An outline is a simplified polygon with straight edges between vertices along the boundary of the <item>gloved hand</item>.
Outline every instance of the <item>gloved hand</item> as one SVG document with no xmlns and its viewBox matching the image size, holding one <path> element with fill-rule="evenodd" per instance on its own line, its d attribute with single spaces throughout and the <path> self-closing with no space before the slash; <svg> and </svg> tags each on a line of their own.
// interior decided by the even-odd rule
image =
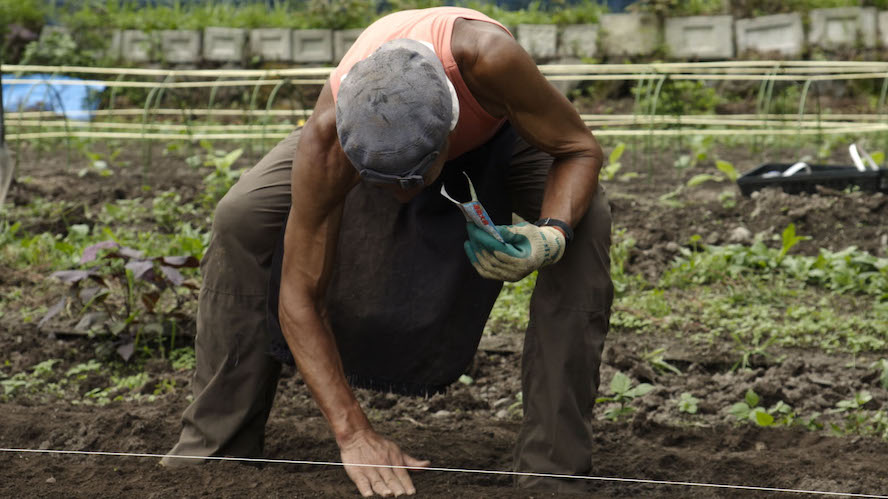
<svg viewBox="0 0 888 499">
<path fill-rule="evenodd" d="M 506 244 L 501 243 L 483 230 L 471 223 L 467 224 L 468 239 L 464 244 L 464 248 L 471 263 L 483 278 L 515 282 L 543 266 L 555 263 L 562 257 L 566 243 L 565 236 L 559 229 L 549 226 L 540 227 L 525 222 L 515 225 L 500 225 L 496 227 Z"/>
</svg>

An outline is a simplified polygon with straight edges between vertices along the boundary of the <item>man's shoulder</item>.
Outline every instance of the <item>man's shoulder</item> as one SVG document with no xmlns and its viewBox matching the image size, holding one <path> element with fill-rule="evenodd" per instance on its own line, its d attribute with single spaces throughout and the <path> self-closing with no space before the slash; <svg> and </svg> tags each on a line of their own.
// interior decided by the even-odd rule
<svg viewBox="0 0 888 499">
<path fill-rule="evenodd" d="M 454 56 L 458 60 L 462 57 L 469 57 L 476 58 L 480 55 L 485 54 L 495 53 L 518 45 L 514 38 L 506 31 L 497 25 L 485 21 L 461 18 L 456 20 L 454 24 L 451 41 L 451 46 Z"/>
<path fill-rule="evenodd" d="M 488 22 L 464 19 L 460 19 L 454 26 L 451 44 L 454 57 L 462 72 L 469 71 L 485 71 L 493 67 L 500 68 L 507 68 L 516 55 L 520 55 L 523 49 L 511 35 L 498 26 Z"/>
<path fill-rule="evenodd" d="M 340 145 L 336 127 L 336 109 L 327 83 L 322 91 L 314 110 L 302 130 L 294 164 L 294 176 L 298 176 L 319 186 L 330 184 L 337 186 L 348 184 L 353 185 L 358 179 L 357 173 L 346 157 Z"/>
</svg>

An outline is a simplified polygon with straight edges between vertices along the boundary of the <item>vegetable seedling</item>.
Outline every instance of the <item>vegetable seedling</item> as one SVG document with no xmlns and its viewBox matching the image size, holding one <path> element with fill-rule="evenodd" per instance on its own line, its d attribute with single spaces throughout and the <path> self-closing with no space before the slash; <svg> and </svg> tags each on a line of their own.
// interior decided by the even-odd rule
<svg viewBox="0 0 888 499">
<path fill-rule="evenodd" d="M 629 415 L 635 411 L 635 409 L 627 405 L 636 399 L 643 396 L 652 391 L 654 387 L 647 383 L 641 383 L 632 387 L 630 378 L 622 373 L 617 371 L 610 383 L 610 389 L 613 395 L 608 397 L 600 397 L 596 399 L 596 403 L 602 403 L 611 402 L 620 405 L 608 408 L 605 412 L 605 417 L 613 421 L 616 421 L 625 416 Z"/>
</svg>

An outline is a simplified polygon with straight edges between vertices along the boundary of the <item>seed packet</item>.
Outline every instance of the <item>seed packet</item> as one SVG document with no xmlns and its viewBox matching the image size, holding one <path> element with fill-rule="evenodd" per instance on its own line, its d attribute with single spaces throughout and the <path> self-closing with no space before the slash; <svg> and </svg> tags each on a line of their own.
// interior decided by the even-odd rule
<svg viewBox="0 0 888 499">
<path fill-rule="evenodd" d="M 471 180 L 465 172 L 463 172 L 468 182 L 471 197 L 471 201 L 467 202 L 460 202 L 451 197 L 447 192 L 443 183 L 441 189 L 441 195 L 456 205 L 463 213 L 467 221 L 472 223 L 486 232 L 503 244 L 504 240 L 497 230 L 492 222 L 490 217 L 477 198 L 477 195 Z"/>
</svg>

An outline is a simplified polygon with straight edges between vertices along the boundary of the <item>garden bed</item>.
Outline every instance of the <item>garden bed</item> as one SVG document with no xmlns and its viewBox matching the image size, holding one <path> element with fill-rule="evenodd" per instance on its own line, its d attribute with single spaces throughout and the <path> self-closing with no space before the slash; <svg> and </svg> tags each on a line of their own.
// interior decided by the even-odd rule
<svg viewBox="0 0 888 499">
<path fill-rule="evenodd" d="M 601 395 L 614 397 L 622 376 L 634 387 L 647 382 L 651 391 L 620 404 L 601 402 L 596 409 L 593 475 L 888 495 L 883 457 L 888 453 L 888 421 L 881 420 L 888 405 L 886 367 L 878 361 L 888 356 L 885 297 L 872 290 L 882 282 L 854 273 L 847 284 L 831 274 L 799 281 L 797 265 L 856 246 L 848 262 L 888 257 L 888 195 L 824 190 L 814 195 L 794 196 L 770 189 L 747 199 L 712 166 L 716 157 L 743 172 L 761 163 L 765 153 L 778 159 L 799 153 L 773 149 L 766 153 L 741 145 L 713 144 L 706 160 L 680 169 L 680 147 L 646 151 L 643 142 L 629 145 L 620 169 L 606 185 L 614 216 L 618 294 L 602 368 Z M 4 227 L 3 271 L 0 275 L 0 379 L 8 393 L 0 390 L 0 447 L 146 453 L 165 453 L 177 440 L 180 415 L 188 403 L 194 323 L 181 320 L 176 338 L 147 339 L 127 365 L 118 360 L 106 336 L 68 335 L 80 317 L 64 312 L 41 328 L 36 323 L 67 289 L 46 275 L 71 266 L 88 239 L 73 233 L 107 228 L 124 243 L 167 253 L 187 249 L 187 237 L 199 238 L 208 228 L 205 179 L 214 167 L 191 168 L 186 159 L 206 152 L 185 147 L 162 155 L 157 145 L 150 168 L 140 169 L 141 149 L 130 144 L 110 164 L 111 176 L 82 161 L 23 153 L 5 217 L 20 224 L 13 235 Z M 519 385 L 521 326 L 502 303 L 465 381 L 434 397 L 404 397 L 358 390 L 359 399 L 377 429 L 417 457 L 431 460 L 436 467 L 493 470 L 510 470 L 512 445 L 520 425 Z M 0 496 L 103 497 L 285 496 L 336 497 L 357 494 L 342 470 L 334 467 L 287 464 L 246 465 L 222 461 L 180 470 L 163 470 L 154 458 L 0 453 Z M 267 458 L 337 462 L 337 446 L 296 371 L 285 370 L 268 427 Z M 428 471 L 412 475 L 421 497 L 541 497 L 512 489 L 509 476 Z M 603 497 L 764 497 L 764 492 L 596 481 L 589 483 L 591 494 Z M 718 255 L 704 248 L 731 248 L 733 258 L 771 258 L 786 245 L 786 229 L 791 223 L 799 239 L 776 266 L 706 274 L 672 263 L 678 258 L 702 266 Z M 160 197 L 183 211 L 166 212 L 152 202 Z M 522 284 L 506 289 L 519 302 L 527 297 Z M 240 157 L 233 166 L 247 166 L 256 158 Z M 181 222 L 188 222 L 195 232 L 182 236 Z M 133 234 L 154 234 L 150 245 Z M 706 182 L 688 182 L 700 175 L 712 175 Z M 38 238 L 50 233 L 51 245 Z M 181 311 L 193 314 L 192 302 Z"/>
</svg>

